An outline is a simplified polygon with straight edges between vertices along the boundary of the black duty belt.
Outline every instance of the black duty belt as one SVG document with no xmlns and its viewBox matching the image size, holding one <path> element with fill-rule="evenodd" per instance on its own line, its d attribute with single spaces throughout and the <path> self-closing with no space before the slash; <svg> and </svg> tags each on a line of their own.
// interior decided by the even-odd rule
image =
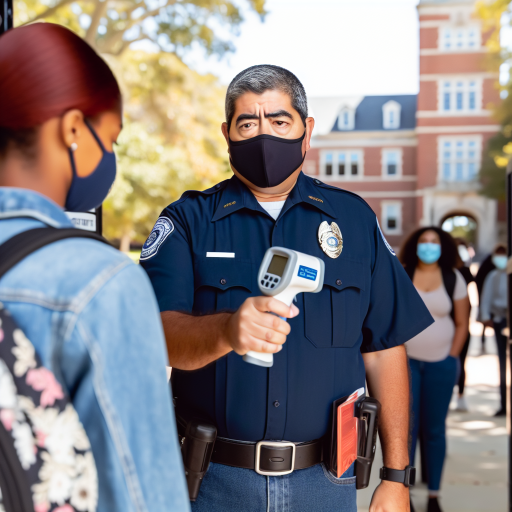
<svg viewBox="0 0 512 512">
<path fill-rule="evenodd" d="M 215 443 L 211 461 L 220 464 L 253 470 L 262 475 L 279 476 L 289 474 L 295 470 L 307 468 L 323 462 L 321 439 L 303 443 L 263 441 L 257 443 L 243 442 L 217 437 Z"/>
</svg>

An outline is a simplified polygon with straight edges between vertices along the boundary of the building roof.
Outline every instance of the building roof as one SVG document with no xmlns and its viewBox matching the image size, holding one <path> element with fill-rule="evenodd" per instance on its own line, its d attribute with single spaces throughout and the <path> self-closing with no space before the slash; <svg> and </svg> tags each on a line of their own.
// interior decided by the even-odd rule
<svg viewBox="0 0 512 512">
<path fill-rule="evenodd" d="M 421 5 L 428 4 L 451 4 L 456 3 L 454 4 L 461 3 L 467 3 L 474 4 L 476 0 L 420 0 L 419 4 Z"/>
<path fill-rule="evenodd" d="M 383 121 L 383 106 L 390 101 L 396 102 L 401 105 L 400 126 L 399 130 L 408 130 L 415 129 L 416 123 L 417 95 L 387 95 L 385 96 L 368 96 L 364 97 L 357 107 L 355 113 L 355 124 L 354 131 L 377 131 L 384 130 Z M 330 130 L 334 132 L 343 131 L 338 129 L 337 122 L 334 122 Z"/>
<path fill-rule="evenodd" d="M 332 131 L 333 126 L 336 122 L 339 114 L 343 107 L 347 107 L 355 110 L 365 97 L 363 96 L 339 96 L 337 97 L 312 97 L 308 98 L 309 115 L 315 118 L 315 124 L 314 135 L 324 135 Z"/>
</svg>

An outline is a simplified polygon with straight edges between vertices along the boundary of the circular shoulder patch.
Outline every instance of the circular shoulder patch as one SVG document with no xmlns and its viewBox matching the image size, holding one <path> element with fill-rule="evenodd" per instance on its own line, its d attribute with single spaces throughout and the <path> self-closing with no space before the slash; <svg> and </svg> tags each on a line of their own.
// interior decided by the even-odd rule
<svg viewBox="0 0 512 512">
<path fill-rule="evenodd" d="M 392 255 L 396 256 L 396 254 L 390 245 L 387 241 L 382 231 L 379 223 L 377 219 L 377 223 L 379 230 L 381 236 L 385 245 Z"/>
<path fill-rule="evenodd" d="M 156 222 L 150 234 L 142 248 L 140 260 L 147 260 L 156 254 L 162 244 L 166 239 L 174 230 L 173 222 L 168 217 L 160 217 Z"/>
</svg>

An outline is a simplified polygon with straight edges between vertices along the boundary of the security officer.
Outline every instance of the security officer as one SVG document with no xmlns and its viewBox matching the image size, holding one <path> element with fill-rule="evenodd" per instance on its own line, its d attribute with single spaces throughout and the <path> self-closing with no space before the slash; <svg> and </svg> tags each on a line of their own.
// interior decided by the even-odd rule
<svg viewBox="0 0 512 512">
<path fill-rule="evenodd" d="M 320 440 L 327 431 L 332 402 L 364 386 L 366 377 L 370 393 L 381 402 L 380 434 L 385 466 L 395 470 L 394 481 L 385 480 L 377 487 L 370 510 L 376 512 L 408 512 L 409 496 L 404 470 L 408 464 L 409 392 L 407 361 L 403 345 L 433 321 L 379 228 L 375 214 L 360 197 L 307 176 L 301 171 L 315 121 L 307 115 L 307 101 L 303 86 L 293 73 L 277 66 L 263 65 L 246 69 L 232 80 L 226 95 L 226 122 L 222 124 L 234 176 L 205 191 L 189 191 L 163 211 L 142 250 L 141 263 L 150 277 L 158 299 L 166 337 L 177 409 L 184 408 L 212 421 L 219 431 L 215 452 L 192 510 L 215 512 L 273 512 L 356 511 L 356 493 L 352 467 L 338 480 L 321 463 Z M 322 258 L 325 263 L 325 283 L 320 294 L 299 294 L 291 308 L 270 297 L 258 296 L 257 273 L 265 251 L 271 246 L 282 246 Z M 266 368 L 245 363 L 241 356 L 251 350 L 274 353 L 274 366 Z M 281 457 L 264 457 L 263 451 L 274 447 L 260 446 L 261 463 L 255 463 L 257 441 L 282 441 Z M 292 468 L 290 443 L 296 444 L 295 464 Z M 286 463 L 288 474 L 272 477 Z"/>
</svg>

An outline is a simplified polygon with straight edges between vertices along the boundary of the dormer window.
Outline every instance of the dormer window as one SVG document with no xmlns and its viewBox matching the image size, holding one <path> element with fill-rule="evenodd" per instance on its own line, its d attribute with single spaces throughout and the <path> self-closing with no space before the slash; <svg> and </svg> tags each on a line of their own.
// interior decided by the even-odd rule
<svg viewBox="0 0 512 512">
<path fill-rule="evenodd" d="M 353 109 L 348 107 L 343 107 L 338 116 L 338 130 L 353 130 L 355 126 L 355 114 Z"/>
<path fill-rule="evenodd" d="M 400 129 L 401 105 L 395 101 L 389 101 L 382 106 L 383 112 L 383 125 L 384 129 Z"/>
</svg>

